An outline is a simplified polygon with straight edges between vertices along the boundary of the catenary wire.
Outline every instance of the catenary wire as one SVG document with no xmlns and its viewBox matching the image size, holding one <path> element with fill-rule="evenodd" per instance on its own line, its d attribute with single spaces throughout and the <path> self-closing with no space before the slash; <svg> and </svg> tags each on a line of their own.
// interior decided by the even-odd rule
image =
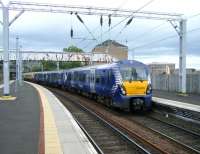
<svg viewBox="0 0 200 154">
<path fill-rule="evenodd" d="M 178 35 L 172 35 L 168 36 L 164 38 L 157 40 L 152 41 L 149 43 L 148 43 L 138 46 L 135 47 L 130 49 L 130 50 L 134 50 L 139 48 L 143 48 L 153 44 L 157 44 L 155 43 L 161 42 L 167 40 L 171 38 L 174 38 Z M 187 32 L 187 33 L 191 33 L 197 31 L 199 31 L 200 29 L 200 28 L 196 28 L 192 29 L 188 31 Z"/>
<path fill-rule="evenodd" d="M 114 25 L 110 28 L 108 29 L 110 30 L 105 31 L 102 35 L 104 35 L 110 31 L 111 30 L 115 28 L 127 19 L 133 16 L 133 15 L 141 10 L 149 5 L 155 1 L 156 0 L 151 0 L 149 1 L 142 6 L 134 12 L 132 13 L 133 14 L 125 18 L 116 24 Z M 84 49 L 93 44 L 89 43 L 84 47 Z M 99 36 L 98 35 L 97 39 L 100 37 L 101 37 L 101 35 Z"/>
</svg>

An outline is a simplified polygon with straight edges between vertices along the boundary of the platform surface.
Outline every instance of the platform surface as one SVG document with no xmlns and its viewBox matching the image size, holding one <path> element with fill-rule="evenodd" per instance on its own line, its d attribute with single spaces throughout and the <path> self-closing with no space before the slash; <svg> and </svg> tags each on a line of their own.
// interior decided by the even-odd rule
<svg viewBox="0 0 200 154">
<path fill-rule="evenodd" d="M 200 112 L 200 95 L 191 94 L 187 94 L 187 96 L 183 96 L 178 94 L 179 93 L 174 92 L 170 92 L 164 91 L 153 90 L 153 96 L 152 100 L 157 103 L 160 103 L 173 106 L 180 108 L 182 108 L 194 111 Z"/>
<path fill-rule="evenodd" d="M 18 96 L 16 100 L 14 101 L 0 101 L 0 153 L 3 154 L 24 154 L 28 153 L 30 154 L 34 154 L 38 153 L 39 130 L 39 108 L 40 110 L 39 103 L 39 98 L 37 92 L 34 88 L 27 84 L 25 84 L 21 90 L 17 92 L 17 96 Z M 16 95 L 14 91 L 13 85 L 11 86 L 12 88 L 11 93 L 12 95 Z M 2 89 L 0 89 L 0 93 L 2 94 Z"/>
<path fill-rule="evenodd" d="M 200 93 L 199 95 L 191 94 L 187 94 L 187 96 L 182 96 L 175 92 L 169 92 L 165 91 L 153 90 L 153 97 L 156 97 L 163 98 L 176 101 L 188 103 L 196 105 L 200 105 Z"/>
<path fill-rule="evenodd" d="M 74 119 L 71 114 L 62 104 L 55 96 L 53 93 L 52 93 L 47 89 L 39 85 L 30 83 L 39 91 L 39 92 L 43 102 L 44 112 L 45 141 L 45 151 L 51 154 L 53 150 L 55 154 L 59 153 L 70 154 L 74 153 L 75 154 L 96 154 L 97 152 L 89 141 L 88 139 Z M 57 149 L 53 148 L 57 145 Z M 56 141 L 56 143 L 52 143 Z"/>
<path fill-rule="evenodd" d="M 83 132 L 76 122 L 71 114 L 51 92 L 45 88 L 36 84 L 24 83 L 22 87 L 18 87 L 17 92 L 15 89 L 15 84 L 12 84 L 11 89 L 11 94 L 18 97 L 15 101 L 5 101 L 7 102 L 0 101 L 0 154 L 45 154 L 69 154 L 73 153 L 84 154 L 93 154 L 97 153 L 96 151 Z M 0 91 L 2 95 L 2 87 Z"/>
</svg>

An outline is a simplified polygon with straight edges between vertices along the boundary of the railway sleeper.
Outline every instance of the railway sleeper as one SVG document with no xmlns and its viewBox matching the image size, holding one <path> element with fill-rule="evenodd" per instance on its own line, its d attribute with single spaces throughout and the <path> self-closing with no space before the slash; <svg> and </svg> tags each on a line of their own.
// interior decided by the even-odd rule
<svg viewBox="0 0 200 154">
<path fill-rule="evenodd" d="M 115 145 L 116 146 L 111 146 L 107 145 L 109 146 L 104 146 L 104 149 L 103 147 L 104 151 L 112 153 L 115 152 L 124 151 L 128 151 L 127 148 L 128 150 L 127 145 L 119 145 L 121 146 Z"/>
<path fill-rule="evenodd" d="M 108 136 L 104 133 L 105 134 L 101 133 L 102 134 L 97 134 L 97 132 L 94 132 L 90 134 L 95 137 L 96 137 L 106 140 L 110 139 L 108 140 L 115 140 L 117 138 L 113 136 Z"/>
<path fill-rule="evenodd" d="M 116 140 L 115 141 L 111 140 L 107 140 L 106 142 L 104 141 L 100 141 L 102 140 L 98 141 L 98 145 L 106 145 L 104 144 L 111 146 L 118 144 L 123 145 L 121 144 L 125 144 L 121 142 Z"/>
</svg>

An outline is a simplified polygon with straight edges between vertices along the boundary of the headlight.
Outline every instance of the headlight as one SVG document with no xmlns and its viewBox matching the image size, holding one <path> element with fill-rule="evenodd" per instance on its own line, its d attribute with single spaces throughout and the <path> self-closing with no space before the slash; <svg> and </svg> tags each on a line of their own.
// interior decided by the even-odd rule
<svg viewBox="0 0 200 154">
<path fill-rule="evenodd" d="M 119 85 L 119 87 L 123 95 L 126 95 L 126 91 L 124 86 L 123 85 Z"/>
<path fill-rule="evenodd" d="M 123 95 L 126 95 L 126 93 L 122 88 L 121 90 Z"/>
<path fill-rule="evenodd" d="M 152 87 L 150 83 L 147 87 L 146 93 L 149 94 L 152 92 Z"/>
</svg>

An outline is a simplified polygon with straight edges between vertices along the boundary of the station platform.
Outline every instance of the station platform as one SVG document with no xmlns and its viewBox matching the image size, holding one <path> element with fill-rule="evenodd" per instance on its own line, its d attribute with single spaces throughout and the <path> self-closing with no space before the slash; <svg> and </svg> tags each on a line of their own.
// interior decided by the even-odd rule
<svg viewBox="0 0 200 154">
<path fill-rule="evenodd" d="M 170 92 L 157 90 L 153 90 L 153 99 L 152 97 L 153 102 L 160 104 L 166 105 L 174 107 L 180 108 L 197 112 L 200 112 L 200 95 L 190 94 L 185 95 L 181 95 L 175 92 Z"/>
<path fill-rule="evenodd" d="M 73 153 L 84 154 L 93 154 L 97 153 L 95 149 L 79 126 L 74 119 L 71 114 L 54 95 L 54 94 L 45 88 L 36 84 L 25 82 L 24 81 L 23 86 L 18 87 L 17 92 L 15 89 L 15 83 L 11 84 L 11 94 L 17 97 L 17 99 L 12 101 L 0 101 L 0 138 L 1 136 L 0 145 L 0 153 L 5 154 L 37 154 L 35 153 L 44 154 L 69 154 Z M 2 96 L 2 87 L 0 93 Z"/>
</svg>

